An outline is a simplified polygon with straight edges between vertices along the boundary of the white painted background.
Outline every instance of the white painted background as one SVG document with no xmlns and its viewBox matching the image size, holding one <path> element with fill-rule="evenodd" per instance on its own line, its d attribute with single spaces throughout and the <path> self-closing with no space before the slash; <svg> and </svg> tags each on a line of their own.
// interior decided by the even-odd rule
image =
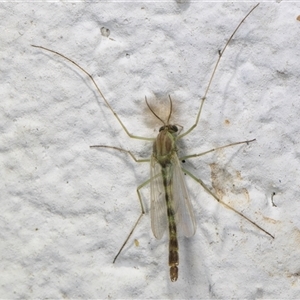
<svg viewBox="0 0 300 300">
<path fill-rule="evenodd" d="M 162 3 L 6 3 L 0 5 L 1 104 L 0 167 L 1 172 L 0 255 L 0 298 L 206 298 L 300 298 L 300 188 L 299 183 L 300 97 L 299 85 L 300 65 L 300 22 L 296 20 L 300 13 L 300 3 L 262 3 L 245 22 L 226 51 L 205 103 L 199 126 L 182 144 L 182 153 L 197 153 L 231 142 L 254 138 L 258 140 L 248 146 L 238 146 L 186 162 L 185 167 L 220 193 L 222 198 L 276 236 L 274 241 L 236 214 L 220 205 L 190 178 L 186 177 L 199 229 L 193 238 L 180 240 L 179 280 L 172 284 L 169 279 L 167 235 L 160 242 L 152 236 L 149 214 L 144 217 L 116 263 L 111 264 L 115 255 L 139 214 L 136 187 L 149 177 L 148 164 L 137 164 L 124 154 L 108 150 L 88 148 L 94 144 L 113 145 L 133 150 L 139 157 L 149 157 L 152 144 L 129 139 L 84 75 L 65 60 L 29 46 L 35 44 L 55 49 L 77 61 L 94 75 L 103 92 L 131 133 L 155 137 L 159 125 L 147 111 L 143 96 L 150 98 L 172 96 L 177 115 L 176 123 L 188 128 L 194 121 L 199 103 L 209 79 L 217 54 L 238 23 L 254 4 L 250 3 L 180 3 L 171 1 Z M 143 189 L 143 197 L 148 213 L 149 205 L 149 187 Z M 100 30 L 103 26 L 111 31 L 109 38 L 102 36 Z M 276 206 L 271 203 L 272 192 Z"/>
</svg>

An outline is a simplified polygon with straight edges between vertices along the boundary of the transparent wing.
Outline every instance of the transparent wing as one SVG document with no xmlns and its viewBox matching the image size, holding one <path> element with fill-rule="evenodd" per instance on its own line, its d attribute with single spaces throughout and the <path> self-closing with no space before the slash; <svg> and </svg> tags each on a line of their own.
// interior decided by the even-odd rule
<svg viewBox="0 0 300 300">
<path fill-rule="evenodd" d="M 161 239 L 167 227 L 167 210 L 165 198 L 165 194 L 162 177 L 161 171 L 161 167 L 152 155 L 150 164 L 151 168 L 150 174 L 151 174 L 150 188 L 151 206 L 150 212 L 151 218 L 151 223 L 152 231 L 154 235 L 157 239 Z"/>
<path fill-rule="evenodd" d="M 194 236 L 196 229 L 196 224 L 191 203 L 189 197 L 184 177 L 179 160 L 177 156 L 178 155 L 174 155 L 172 159 L 173 165 L 174 166 L 173 171 L 173 206 L 175 210 L 175 218 L 177 226 L 179 232 L 184 234 L 184 236 L 189 237 Z"/>
</svg>

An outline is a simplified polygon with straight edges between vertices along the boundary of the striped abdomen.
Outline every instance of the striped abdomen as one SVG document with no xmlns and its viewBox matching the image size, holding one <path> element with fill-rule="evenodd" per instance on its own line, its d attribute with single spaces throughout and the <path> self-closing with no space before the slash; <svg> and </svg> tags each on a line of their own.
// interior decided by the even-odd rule
<svg viewBox="0 0 300 300">
<path fill-rule="evenodd" d="M 163 182 L 165 190 L 165 197 L 167 208 L 168 221 L 169 229 L 169 255 L 170 277 L 171 281 L 176 281 L 178 277 L 178 268 L 179 262 L 178 245 L 176 225 L 175 218 L 175 213 L 173 205 L 172 183 L 173 171 L 173 165 L 168 165 L 162 169 Z"/>
</svg>

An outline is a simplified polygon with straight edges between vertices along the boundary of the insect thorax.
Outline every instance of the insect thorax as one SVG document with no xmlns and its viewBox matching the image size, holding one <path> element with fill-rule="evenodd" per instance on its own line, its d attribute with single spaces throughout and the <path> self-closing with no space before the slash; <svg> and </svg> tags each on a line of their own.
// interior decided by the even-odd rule
<svg viewBox="0 0 300 300">
<path fill-rule="evenodd" d="M 153 145 L 153 155 L 156 159 L 159 164 L 163 167 L 171 163 L 171 159 L 173 154 L 175 154 L 177 150 L 176 145 L 177 133 L 176 133 L 178 130 L 177 126 L 173 125 L 166 125 L 161 127 L 158 135 Z"/>
</svg>

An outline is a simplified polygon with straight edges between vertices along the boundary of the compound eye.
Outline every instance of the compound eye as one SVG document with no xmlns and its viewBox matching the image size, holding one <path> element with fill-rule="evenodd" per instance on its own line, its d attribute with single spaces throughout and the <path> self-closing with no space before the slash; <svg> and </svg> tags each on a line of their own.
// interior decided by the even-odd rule
<svg viewBox="0 0 300 300">
<path fill-rule="evenodd" d="M 175 132 L 179 131 L 178 130 L 177 126 L 176 125 L 172 125 L 171 129 Z"/>
<path fill-rule="evenodd" d="M 163 131 L 165 128 L 165 126 L 161 126 L 163 127 L 160 127 L 159 132 Z"/>
</svg>

